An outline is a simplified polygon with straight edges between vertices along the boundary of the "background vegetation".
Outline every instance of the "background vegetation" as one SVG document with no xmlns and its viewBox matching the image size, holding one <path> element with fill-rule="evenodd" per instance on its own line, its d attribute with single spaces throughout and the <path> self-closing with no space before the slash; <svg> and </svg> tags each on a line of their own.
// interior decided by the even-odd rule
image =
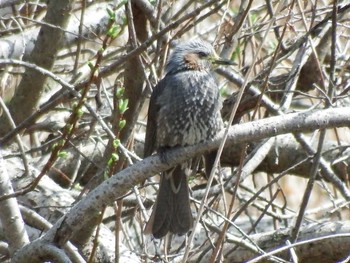
<svg viewBox="0 0 350 263">
<path fill-rule="evenodd" d="M 228 262 L 344 262 L 350 257 L 349 184 L 349 131 L 350 117 L 349 92 L 349 3 L 345 1 L 258 0 L 240 1 L 162 1 L 133 0 L 125 1 L 39 1 L 7 0 L 0 3 L 0 156 L 0 261 L 25 262 Z M 220 56 L 232 60 L 238 65 L 215 69 L 224 102 L 222 112 L 227 127 L 214 141 L 167 152 L 167 163 L 162 162 L 157 154 L 142 160 L 143 144 L 148 101 L 152 89 L 162 77 L 167 57 L 175 43 L 198 36 L 212 43 Z M 196 221 L 195 230 L 182 237 L 170 236 L 163 240 L 155 240 L 143 232 L 157 193 L 157 174 L 189 158 L 223 145 L 219 168 L 208 182 L 202 175 L 201 167 L 189 178 L 192 190 L 192 210 Z"/>
</svg>

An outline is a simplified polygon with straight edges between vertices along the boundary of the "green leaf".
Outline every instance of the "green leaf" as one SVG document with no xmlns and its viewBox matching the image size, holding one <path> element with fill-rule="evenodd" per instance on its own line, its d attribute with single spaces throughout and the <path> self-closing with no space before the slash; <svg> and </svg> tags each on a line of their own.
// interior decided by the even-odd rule
<svg viewBox="0 0 350 263">
<path fill-rule="evenodd" d="M 125 112 L 128 108 L 128 99 L 122 100 L 124 99 L 120 99 L 119 104 L 119 111 L 121 114 L 125 113 Z"/>
<path fill-rule="evenodd" d="M 114 21 L 115 19 L 115 13 L 112 9 L 108 8 L 106 9 L 109 17 L 109 19 Z"/>
<path fill-rule="evenodd" d="M 83 189 L 81 185 L 79 183 L 75 183 L 74 185 L 73 183 L 73 189 L 78 190 L 76 191 L 81 191 Z"/>
<path fill-rule="evenodd" d="M 113 145 L 115 149 L 119 147 L 120 143 L 120 140 L 119 139 L 115 139 L 113 142 Z"/>
<path fill-rule="evenodd" d="M 84 113 L 82 109 L 77 109 L 76 113 L 79 118 L 81 118 Z"/>
<path fill-rule="evenodd" d="M 118 36 L 121 31 L 121 27 L 117 25 L 114 25 L 110 28 L 109 29 L 107 33 L 107 35 L 113 39 L 114 39 Z"/>
<path fill-rule="evenodd" d="M 63 158 L 67 158 L 68 157 L 68 153 L 65 151 L 62 151 L 58 152 L 58 157 Z"/>
<path fill-rule="evenodd" d="M 111 157 L 108 161 L 107 166 L 110 167 L 113 165 L 114 161 Z"/>
<path fill-rule="evenodd" d="M 117 5 L 116 10 L 117 10 L 122 7 L 126 4 L 128 0 L 124 0 L 122 1 Z"/>
<path fill-rule="evenodd" d="M 91 70 L 94 69 L 94 65 L 95 66 L 92 61 L 88 61 L 87 63 L 89 67 Z"/>
<path fill-rule="evenodd" d="M 112 153 L 111 158 L 112 159 L 114 160 L 112 161 L 118 161 L 119 159 L 119 155 L 117 153 Z"/>
<path fill-rule="evenodd" d="M 125 90 L 125 88 L 123 87 L 119 87 L 121 88 L 117 89 L 116 93 L 116 97 L 119 99 L 121 99 L 123 97 Z"/>
<path fill-rule="evenodd" d="M 67 130 L 70 134 L 71 133 L 73 129 L 73 125 L 71 124 L 67 124 Z"/>
<path fill-rule="evenodd" d="M 119 124 L 119 128 L 120 130 L 124 128 L 126 124 L 126 120 L 124 119 L 122 120 L 120 120 Z"/>
</svg>

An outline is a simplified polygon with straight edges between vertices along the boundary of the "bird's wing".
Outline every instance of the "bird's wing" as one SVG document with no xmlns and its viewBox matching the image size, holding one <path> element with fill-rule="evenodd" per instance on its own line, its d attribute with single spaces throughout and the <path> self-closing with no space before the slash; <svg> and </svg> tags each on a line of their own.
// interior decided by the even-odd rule
<svg viewBox="0 0 350 263">
<path fill-rule="evenodd" d="M 151 96 L 149 105 L 146 132 L 144 150 L 144 157 L 150 156 L 155 150 L 156 144 L 157 131 L 158 127 L 157 123 L 157 119 L 159 111 L 159 106 L 157 103 L 157 99 L 164 89 L 166 85 L 166 80 L 162 79 L 154 88 Z"/>
</svg>

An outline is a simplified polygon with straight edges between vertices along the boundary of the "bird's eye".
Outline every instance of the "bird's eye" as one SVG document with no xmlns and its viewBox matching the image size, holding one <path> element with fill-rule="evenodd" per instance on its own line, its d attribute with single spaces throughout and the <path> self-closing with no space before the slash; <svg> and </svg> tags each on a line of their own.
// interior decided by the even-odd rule
<svg viewBox="0 0 350 263">
<path fill-rule="evenodd" d="M 199 57 L 206 57 L 209 55 L 205 52 L 202 51 L 198 52 Z"/>
</svg>

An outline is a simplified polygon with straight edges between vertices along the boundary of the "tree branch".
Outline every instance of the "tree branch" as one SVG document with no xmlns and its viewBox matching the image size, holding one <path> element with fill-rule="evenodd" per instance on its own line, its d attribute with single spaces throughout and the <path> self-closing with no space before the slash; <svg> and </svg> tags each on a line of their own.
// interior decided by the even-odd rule
<svg viewBox="0 0 350 263">
<path fill-rule="evenodd" d="M 67 215 L 56 223 L 42 238 L 43 242 L 56 242 L 63 246 L 70 238 L 73 232 L 79 230 L 81 226 L 97 213 L 104 206 L 111 203 L 119 197 L 126 193 L 134 186 L 142 182 L 154 174 L 158 173 L 205 152 L 217 148 L 222 138 L 223 134 L 221 132 L 215 140 L 193 146 L 171 150 L 165 153 L 166 163 L 157 155 L 149 157 L 123 170 L 104 182 L 88 194 L 85 198 L 75 205 Z M 289 114 L 282 116 L 268 118 L 248 123 L 232 126 L 229 131 L 227 142 L 227 146 L 233 146 L 238 143 L 249 142 L 266 138 L 289 132 L 305 132 L 317 129 L 344 126 L 350 125 L 350 107 L 343 108 L 320 110 L 315 110 L 307 112 Z"/>
</svg>

